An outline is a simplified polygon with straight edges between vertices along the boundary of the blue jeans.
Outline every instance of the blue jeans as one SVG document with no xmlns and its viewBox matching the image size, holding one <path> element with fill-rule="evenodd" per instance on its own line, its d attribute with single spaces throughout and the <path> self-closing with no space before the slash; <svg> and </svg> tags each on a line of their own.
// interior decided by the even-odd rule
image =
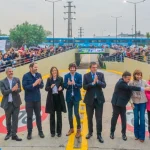
<svg viewBox="0 0 150 150">
<path fill-rule="evenodd" d="M 71 128 L 75 128 L 73 126 L 73 105 L 74 107 L 74 113 L 76 118 L 77 124 L 77 129 L 80 129 L 81 127 L 80 121 L 79 108 L 79 101 L 75 101 L 75 99 L 73 98 L 69 101 L 71 102 L 67 102 L 68 112 L 68 117 L 70 126 L 70 130 Z"/>
<path fill-rule="evenodd" d="M 135 137 L 141 140 L 145 140 L 145 117 L 146 103 L 142 103 L 140 104 L 134 104 L 134 111 L 133 109 L 134 113 L 134 133 Z"/>
</svg>

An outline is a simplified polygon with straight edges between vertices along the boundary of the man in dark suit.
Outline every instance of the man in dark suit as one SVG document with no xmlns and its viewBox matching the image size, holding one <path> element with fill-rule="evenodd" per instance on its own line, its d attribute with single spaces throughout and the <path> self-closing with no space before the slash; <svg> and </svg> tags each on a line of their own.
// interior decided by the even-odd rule
<svg viewBox="0 0 150 150">
<path fill-rule="evenodd" d="M 79 138 L 81 135 L 81 128 L 79 112 L 79 103 L 82 98 L 81 97 L 80 89 L 82 88 L 82 75 L 76 72 L 76 68 L 77 68 L 75 64 L 71 63 L 69 66 L 70 73 L 69 71 L 69 73 L 65 75 L 64 80 L 64 87 L 66 90 L 66 98 L 68 110 L 68 115 L 70 127 L 70 129 L 66 135 L 67 136 L 71 135 L 74 131 L 73 122 L 73 113 L 72 115 L 73 109 L 73 105 L 74 107 L 74 113 L 76 118 L 77 124 L 77 129 L 76 138 Z"/>
<path fill-rule="evenodd" d="M 132 94 L 132 91 L 141 91 L 148 90 L 148 92 L 150 88 L 149 87 L 145 88 L 141 87 L 129 86 L 128 84 L 131 79 L 131 73 L 126 71 L 126 72 L 123 73 L 122 77 L 116 84 L 112 99 L 112 101 L 113 115 L 111 121 L 111 125 L 110 138 L 113 139 L 114 139 L 114 134 L 118 117 L 121 116 L 122 128 L 122 138 L 125 142 L 127 140 L 126 131 L 126 106 L 128 103 Z"/>
<path fill-rule="evenodd" d="M 30 71 L 24 75 L 22 81 L 23 87 L 25 91 L 25 100 L 26 104 L 27 120 L 27 125 L 28 133 L 27 138 L 28 140 L 32 139 L 32 130 L 33 126 L 32 125 L 33 111 L 34 111 L 36 118 L 36 122 L 40 138 L 44 138 L 44 135 L 42 130 L 41 119 L 41 97 L 40 88 L 41 90 L 44 86 L 42 79 L 41 74 L 37 72 L 38 67 L 36 63 L 31 63 L 29 66 Z"/>
<path fill-rule="evenodd" d="M 21 141 L 23 140 L 16 135 L 18 127 L 18 117 L 20 109 L 21 101 L 21 99 L 19 94 L 21 91 L 21 87 L 19 78 L 13 77 L 13 69 L 11 67 L 7 67 L 6 70 L 7 77 L 0 82 L 0 88 L 3 96 L 1 106 L 4 109 L 6 117 L 7 135 L 6 134 L 5 140 L 8 140 L 12 135 L 12 140 Z M 12 118 L 12 122 L 11 120 Z"/>
<path fill-rule="evenodd" d="M 90 65 L 90 72 L 84 75 L 83 83 L 83 87 L 86 92 L 85 96 L 84 101 L 86 105 L 86 108 L 88 120 L 88 128 L 89 132 L 86 137 L 86 139 L 90 139 L 93 133 L 93 120 L 92 122 L 94 110 L 95 110 L 96 121 L 97 125 L 96 124 L 97 130 L 97 138 L 99 141 L 99 142 L 103 143 L 104 141 L 101 134 L 102 130 L 102 119 L 103 109 L 103 105 L 105 101 L 105 100 L 102 89 L 106 87 L 106 83 L 104 78 L 104 74 L 100 72 L 97 72 L 97 63 L 95 62 L 91 62 Z"/>
</svg>

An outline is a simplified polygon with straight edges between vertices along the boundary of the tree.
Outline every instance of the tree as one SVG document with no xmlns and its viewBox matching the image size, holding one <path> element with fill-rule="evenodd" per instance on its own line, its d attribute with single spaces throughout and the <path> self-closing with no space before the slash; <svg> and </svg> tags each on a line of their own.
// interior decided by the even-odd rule
<svg viewBox="0 0 150 150">
<path fill-rule="evenodd" d="M 40 43 L 42 43 L 45 39 L 46 35 L 45 34 L 44 28 L 40 25 L 34 24 L 33 25 L 28 23 L 29 22 L 26 22 L 20 25 L 17 25 L 15 28 L 11 29 L 10 30 L 10 40 L 14 43 L 15 43 L 17 47 L 21 47 L 23 45 L 32 46 L 36 46 Z"/>
<path fill-rule="evenodd" d="M 147 39 L 149 39 L 150 37 L 150 33 L 148 31 L 146 34 Z"/>
<path fill-rule="evenodd" d="M 52 34 L 52 32 L 47 30 L 45 30 L 45 33 L 46 37 L 53 35 Z"/>
<path fill-rule="evenodd" d="M 149 44 L 150 42 L 149 43 L 150 36 L 150 32 L 148 32 L 147 31 L 146 36 L 148 40 L 147 39 L 147 44 Z"/>
</svg>

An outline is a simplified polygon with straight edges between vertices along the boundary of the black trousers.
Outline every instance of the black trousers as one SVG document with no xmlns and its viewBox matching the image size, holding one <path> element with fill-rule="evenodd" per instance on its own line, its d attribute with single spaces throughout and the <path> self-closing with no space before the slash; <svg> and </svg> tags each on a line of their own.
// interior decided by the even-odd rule
<svg viewBox="0 0 150 150">
<path fill-rule="evenodd" d="M 57 125 L 56 132 L 59 134 L 63 133 L 62 132 L 62 118 L 61 105 L 61 101 L 58 94 L 53 94 L 53 98 L 54 110 L 50 115 L 50 130 L 51 134 L 55 134 L 55 113 L 56 111 L 57 121 Z"/>
<path fill-rule="evenodd" d="M 18 117 L 20 109 L 20 107 L 16 107 L 12 104 L 14 103 L 8 103 L 8 107 L 9 108 L 5 109 L 6 122 L 7 130 L 8 133 L 12 133 L 12 136 L 15 136 L 17 132 L 18 126 Z"/>
<path fill-rule="evenodd" d="M 102 129 L 102 122 L 103 108 L 103 103 L 100 105 L 98 104 L 97 99 L 95 99 L 93 105 L 86 105 L 86 109 L 88 121 L 88 126 L 89 134 L 92 134 L 93 132 L 93 120 L 94 108 L 95 110 L 96 125 L 97 131 L 97 135 L 101 135 Z"/>
<path fill-rule="evenodd" d="M 148 117 L 148 130 L 150 134 L 150 111 L 147 111 Z"/>
<path fill-rule="evenodd" d="M 122 128 L 122 134 L 126 134 L 126 107 L 123 107 L 112 105 L 113 111 L 113 115 L 111 121 L 111 132 L 115 132 L 117 122 L 119 115 L 121 116 Z"/>
<path fill-rule="evenodd" d="M 27 118 L 27 125 L 28 133 L 31 133 L 33 128 L 32 122 L 33 120 L 33 112 L 34 112 L 36 117 L 36 121 L 37 127 L 39 132 L 42 131 L 41 118 L 41 103 L 39 100 L 38 102 L 34 101 L 32 102 L 26 102 L 26 106 Z"/>
</svg>

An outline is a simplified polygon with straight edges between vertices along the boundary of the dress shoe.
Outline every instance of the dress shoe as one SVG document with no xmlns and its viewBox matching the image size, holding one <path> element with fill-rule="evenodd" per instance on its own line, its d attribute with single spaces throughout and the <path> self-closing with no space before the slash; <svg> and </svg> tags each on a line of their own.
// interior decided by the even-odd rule
<svg viewBox="0 0 150 150">
<path fill-rule="evenodd" d="M 104 141 L 101 135 L 98 135 L 97 138 L 98 139 L 100 143 L 104 143 Z"/>
<path fill-rule="evenodd" d="M 51 134 L 51 137 L 55 137 L 55 134 Z"/>
<path fill-rule="evenodd" d="M 27 138 L 29 140 L 33 139 L 32 138 L 32 133 L 28 133 Z"/>
<path fill-rule="evenodd" d="M 40 131 L 39 134 L 40 138 L 44 138 L 45 137 L 43 131 Z"/>
<path fill-rule="evenodd" d="M 110 138 L 113 139 L 114 139 L 114 132 L 111 132 L 110 134 Z"/>
<path fill-rule="evenodd" d="M 75 129 L 71 128 L 66 135 L 66 136 L 70 136 L 73 132 L 74 134 L 74 130 Z"/>
<path fill-rule="evenodd" d="M 75 136 L 77 138 L 81 137 L 81 129 L 77 129 L 77 132 Z"/>
<path fill-rule="evenodd" d="M 90 139 L 92 137 L 92 133 L 88 133 L 86 137 L 86 139 Z"/>
<path fill-rule="evenodd" d="M 127 138 L 126 134 L 122 134 L 122 138 L 125 142 L 127 139 Z"/>
<path fill-rule="evenodd" d="M 13 135 L 9 132 L 8 132 L 4 139 L 5 140 L 7 140 Z"/>
<path fill-rule="evenodd" d="M 135 140 L 139 140 L 136 136 L 135 139 Z"/>
<path fill-rule="evenodd" d="M 141 143 L 144 143 L 144 140 L 140 140 Z"/>
<path fill-rule="evenodd" d="M 17 136 L 12 136 L 12 140 L 21 141 L 23 140 L 20 138 L 16 135 Z"/>
<path fill-rule="evenodd" d="M 58 133 L 57 136 L 60 137 L 61 137 L 61 133 Z"/>
</svg>

